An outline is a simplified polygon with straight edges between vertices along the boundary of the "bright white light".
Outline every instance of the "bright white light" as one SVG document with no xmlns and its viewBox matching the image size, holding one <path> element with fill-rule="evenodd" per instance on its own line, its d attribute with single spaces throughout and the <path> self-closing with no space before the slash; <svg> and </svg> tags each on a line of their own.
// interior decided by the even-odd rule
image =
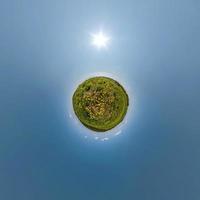
<svg viewBox="0 0 200 200">
<path fill-rule="evenodd" d="M 92 38 L 92 45 L 96 46 L 98 48 L 103 48 L 107 47 L 108 43 L 110 40 L 111 39 L 107 36 L 101 31 L 95 34 L 91 34 Z"/>
</svg>

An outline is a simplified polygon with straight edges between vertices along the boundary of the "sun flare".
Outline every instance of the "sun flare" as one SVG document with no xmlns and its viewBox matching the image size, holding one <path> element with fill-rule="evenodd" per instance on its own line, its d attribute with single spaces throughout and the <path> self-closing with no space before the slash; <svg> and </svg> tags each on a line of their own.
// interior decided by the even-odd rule
<svg viewBox="0 0 200 200">
<path fill-rule="evenodd" d="M 110 40 L 111 39 L 107 36 L 101 31 L 95 34 L 91 34 L 92 38 L 92 45 L 97 47 L 98 49 L 102 48 L 106 48 Z"/>
</svg>

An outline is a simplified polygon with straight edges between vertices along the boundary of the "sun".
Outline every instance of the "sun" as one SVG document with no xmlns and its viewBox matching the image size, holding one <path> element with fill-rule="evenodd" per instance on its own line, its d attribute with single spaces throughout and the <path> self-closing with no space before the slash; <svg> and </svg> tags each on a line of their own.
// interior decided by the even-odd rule
<svg viewBox="0 0 200 200">
<path fill-rule="evenodd" d="M 92 38 L 92 45 L 97 47 L 98 49 L 102 48 L 106 48 L 110 40 L 111 39 L 107 36 L 101 31 L 99 31 L 99 32 L 95 34 L 91 34 Z"/>
</svg>

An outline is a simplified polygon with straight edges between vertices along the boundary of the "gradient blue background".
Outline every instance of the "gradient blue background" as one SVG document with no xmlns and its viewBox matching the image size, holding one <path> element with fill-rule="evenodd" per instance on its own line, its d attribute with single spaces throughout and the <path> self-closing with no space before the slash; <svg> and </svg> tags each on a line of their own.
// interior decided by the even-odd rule
<svg viewBox="0 0 200 200">
<path fill-rule="evenodd" d="M 105 0 L 98 1 L 80 0 L 69 1 L 65 0 L 0 0 L 0 200 L 128 200 L 200 200 L 200 94 L 199 90 L 200 82 L 200 0 L 154 0 L 150 1 L 138 0 L 123 1 Z M 133 91 L 136 101 L 134 109 L 134 116 L 129 121 L 122 134 L 106 142 L 84 139 L 68 115 L 72 82 L 80 80 L 82 76 L 100 71 L 110 73 L 122 78 Z M 98 31 L 100 26 L 113 38 L 108 50 L 98 51 L 90 45 L 89 33 Z"/>
</svg>

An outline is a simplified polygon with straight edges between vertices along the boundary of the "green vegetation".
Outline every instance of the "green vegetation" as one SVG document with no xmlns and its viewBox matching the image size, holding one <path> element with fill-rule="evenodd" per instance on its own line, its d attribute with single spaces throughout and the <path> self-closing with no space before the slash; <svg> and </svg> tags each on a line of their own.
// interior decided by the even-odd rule
<svg viewBox="0 0 200 200">
<path fill-rule="evenodd" d="M 73 106 L 75 113 L 80 121 L 84 125 L 90 129 L 96 131 L 101 131 L 101 132 L 109 130 L 113 128 L 121 122 L 124 118 L 126 114 L 128 107 L 129 102 L 127 93 L 121 85 L 116 81 L 110 78 L 106 77 L 94 77 L 85 81 L 79 85 L 75 92 L 73 96 Z"/>
</svg>

